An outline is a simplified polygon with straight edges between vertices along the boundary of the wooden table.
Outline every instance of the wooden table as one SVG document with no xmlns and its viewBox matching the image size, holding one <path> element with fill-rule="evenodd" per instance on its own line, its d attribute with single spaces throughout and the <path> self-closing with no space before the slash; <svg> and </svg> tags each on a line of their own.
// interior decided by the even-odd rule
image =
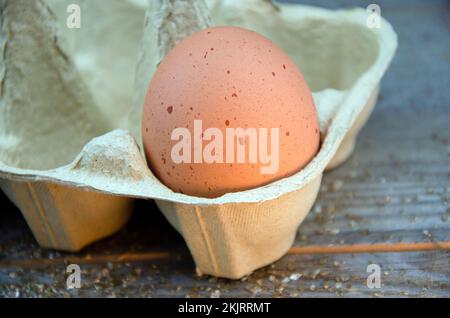
<svg viewBox="0 0 450 318">
<path fill-rule="evenodd" d="M 136 212 L 128 225 L 116 235 L 91 245 L 80 253 L 71 254 L 45 250 L 38 247 L 18 210 L 2 196 L 0 218 L 0 296 L 13 297 L 44 296 L 73 297 L 120 296 L 143 297 L 246 297 L 272 296 L 279 297 L 366 297 L 416 296 L 421 297 L 450 297 L 450 93 L 450 8 L 446 1 L 379 1 L 383 14 L 393 25 L 399 36 L 400 46 L 392 66 L 383 80 L 380 100 L 370 120 L 361 133 L 354 155 L 347 163 L 324 176 L 322 188 L 314 208 L 300 227 L 294 247 L 279 261 L 237 281 L 196 276 L 193 262 L 181 237 L 168 224 L 151 201 L 139 201 L 136 205 Z M 66 266 L 69 262 L 80 264 L 82 271 L 82 289 L 66 291 Z M 367 288 L 368 264 L 378 264 L 381 269 L 381 289 Z M 356 4 L 361 1 L 308 1 L 331 7 Z"/>
</svg>

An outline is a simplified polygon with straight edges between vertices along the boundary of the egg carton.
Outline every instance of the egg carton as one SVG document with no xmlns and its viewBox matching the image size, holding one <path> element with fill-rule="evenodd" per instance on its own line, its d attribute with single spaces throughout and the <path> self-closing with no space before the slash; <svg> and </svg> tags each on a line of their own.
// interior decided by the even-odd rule
<svg viewBox="0 0 450 318">
<path fill-rule="evenodd" d="M 394 55 L 397 45 L 396 35 L 389 23 L 382 18 L 380 28 L 369 28 L 366 24 L 368 13 L 362 9 L 339 10 L 335 11 L 300 5 L 278 4 L 260 0 L 195 1 L 129 0 L 90 1 L 86 0 L 1 0 L 0 60 L 0 186 L 6 194 L 20 209 L 39 244 L 43 247 L 68 251 L 78 251 L 88 244 L 115 232 L 128 221 L 134 198 L 153 199 L 166 218 L 183 236 L 193 257 L 199 273 L 237 279 L 284 256 L 294 241 L 298 227 L 310 210 L 317 196 L 323 172 L 342 163 L 353 151 L 356 136 L 375 105 L 380 81 Z M 322 138 L 320 151 L 306 167 L 292 176 L 255 189 L 225 195 L 212 199 L 189 196 L 171 191 L 154 176 L 147 166 L 141 151 L 140 118 L 144 97 L 152 74 L 163 57 L 177 42 L 193 32 L 210 25 L 232 25 L 245 27 L 263 34 L 284 49 L 299 66 L 311 88 L 318 113 Z M 83 12 L 81 29 L 67 29 L 67 4 L 78 3 Z"/>
</svg>

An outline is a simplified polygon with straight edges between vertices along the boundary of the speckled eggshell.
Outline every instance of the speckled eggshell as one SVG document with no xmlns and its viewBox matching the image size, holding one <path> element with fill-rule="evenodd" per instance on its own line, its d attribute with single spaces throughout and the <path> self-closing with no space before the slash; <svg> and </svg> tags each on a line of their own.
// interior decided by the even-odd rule
<svg viewBox="0 0 450 318">
<path fill-rule="evenodd" d="M 143 145 L 148 164 L 153 173 L 167 186 L 176 192 L 202 197 L 217 197 L 227 193 L 258 187 L 291 175 L 302 169 L 317 153 L 320 140 L 319 125 L 315 108 L 310 90 L 298 68 L 286 53 L 269 40 L 253 31 L 235 27 L 215 27 L 198 32 L 180 42 L 166 57 L 159 66 L 151 81 L 145 102 L 142 120 Z M 219 128 L 224 134 L 224 159 L 226 155 L 225 142 L 226 128 L 268 128 L 279 128 L 279 162 L 278 171 L 273 174 L 262 174 L 260 168 L 267 165 L 260 162 L 252 163 L 208 163 L 194 163 L 194 142 L 191 141 L 192 163 L 174 163 L 171 157 L 172 147 L 180 141 L 170 139 L 174 128 L 187 127 L 194 139 L 194 120 L 202 120 L 203 131 L 210 127 Z M 246 150 L 248 154 L 248 142 L 246 138 Z M 210 141 L 203 141 L 203 146 L 207 145 Z"/>
</svg>

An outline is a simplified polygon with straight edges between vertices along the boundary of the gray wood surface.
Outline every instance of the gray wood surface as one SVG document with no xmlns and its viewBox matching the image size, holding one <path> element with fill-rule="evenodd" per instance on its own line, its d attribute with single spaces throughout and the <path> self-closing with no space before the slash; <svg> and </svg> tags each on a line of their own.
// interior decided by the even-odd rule
<svg viewBox="0 0 450 318">
<path fill-rule="evenodd" d="M 0 219 L 0 297 L 47 296 L 72 297 L 120 296 L 143 297 L 258 297 L 263 296 L 286 297 L 446 297 L 450 296 L 450 96 L 450 4 L 445 1 L 378 1 L 382 8 L 382 13 L 393 25 L 399 36 L 399 50 L 382 83 L 380 99 L 369 121 L 360 134 L 354 155 L 342 166 L 326 174 L 316 205 L 300 227 L 294 247 L 279 261 L 237 281 L 196 276 L 194 264 L 182 239 L 168 224 L 150 201 L 137 201 L 136 212 L 128 225 L 116 235 L 91 245 L 79 254 L 69 254 L 41 249 L 37 245 L 19 212 L 3 197 Z M 82 267 L 82 289 L 69 291 L 65 287 L 65 264 L 76 262 Z M 369 289 L 366 284 L 368 264 L 377 264 L 382 268 L 381 289 Z M 361 1 L 309 1 L 323 6 L 336 7 L 361 4 Z"/>
</svg>

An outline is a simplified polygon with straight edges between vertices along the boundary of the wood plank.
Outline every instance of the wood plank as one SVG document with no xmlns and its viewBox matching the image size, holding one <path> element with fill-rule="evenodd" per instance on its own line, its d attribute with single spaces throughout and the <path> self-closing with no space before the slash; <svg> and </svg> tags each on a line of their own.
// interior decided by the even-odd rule
<svg viewBox="0 0 450 318">
<path fill-rule="evenodd" d="M 299 229 L 296 245 L 321 244 L 354 244 L 383 242 L 388 243 L 450 241 L 450 207 L 449 203 L 450 191 L 450 171 L 449 150 L 441 145 L 436 149 L 436 142 L 431 135 L 419 137 L 424 131 L 417 131 L 417 125 L 413 119 L 404 121 L 401 131 L 415 141 L 417 147 L 413 147 L 402 139 L 395 139 L 397 121 L 382 113 L 375 112 L 360 136 L 355 153 L 349 161 L 339 168 L 325 175 L 320 194 L 313 210 L 308 216 Z M 442 132 L 443 137 L 450 139 L 450 131 L 444 128 L 449 124 L 444 120 L 437 120 L 435 115 L 421 115 L 422 125 Z M 421 156 L 421 162 L 415 164 L 408 159 Z M 378 133 L 385 137 L 372 139 L 370 135 Z M 395 153 L 395 160 L 391 159 Z"/>
<path fill-rule="evenodd" d="M 274 264 L 257 271 L 252 275 L 236 281 L 206 277 L 199 277 L 193 274 L 193 264 L 187 256 L 176 261 L 117 263 L 82 264 L 82 289 L 69 291 L 65 289 L 66 276 L 64 264 L 59 264 L 29 269 L 19 268 L 0 270 L 0 281 L 2 285 L 0 296 L 5 297 L 53 296 L 68 297 L 119 297 L 126 296 L 149 297 L 324 297 L 348 296 L 391 297 L 448 297 L 450 269 L 450 251 L 430 251 L 423 252 L 361 254 L 305 255 L 291 254 Z M 367 287 L 367 264 L 378 264 L 381 268 L 381 289 L 371 289 Z"/>
</svg>

